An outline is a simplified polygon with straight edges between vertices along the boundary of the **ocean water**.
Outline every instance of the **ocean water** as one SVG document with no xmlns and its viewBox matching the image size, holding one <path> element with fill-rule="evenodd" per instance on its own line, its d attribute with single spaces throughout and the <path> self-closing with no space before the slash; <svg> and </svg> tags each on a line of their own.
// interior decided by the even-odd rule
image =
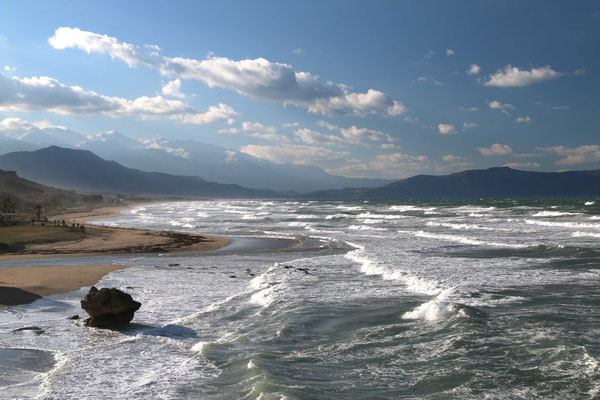
<svg viewBox="0 0 600 400">
<path fill-rule="evenodd" d="M 593 199 L 565 200 L 441 201 L 422 202 L 316 201 L 209 201 L 166 203 L 140 207 L 100 223 L 112 226 L 178 230 L 234 237 L 234 244 L 219 251 L 194 254 L 108 257 L 3 263 L 3 267 L 93 263 L 122 263 L 132 267 L 106 276 L 98 285 L 122 288 L 143 304 L 129 329 L 119 332 L 86 328 L 66 317 L 83 311 L 78 306 L 87 289 L 42 299 L 31 304 L 0 310 L 0 398 L 84 399 L 88 398 L 235 399 L 523 399 L 592 399 L 600 397 L 600 203 Z M 13 331 L 24 326 L 37 326 L 45 332 Z"/>
</svg>

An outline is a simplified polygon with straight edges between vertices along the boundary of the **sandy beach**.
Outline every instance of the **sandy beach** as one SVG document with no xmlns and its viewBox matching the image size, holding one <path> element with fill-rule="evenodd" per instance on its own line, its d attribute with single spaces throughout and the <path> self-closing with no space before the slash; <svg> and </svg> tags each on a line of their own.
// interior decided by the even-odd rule
<svg viewBox="0 0 600 400">
<path fill-rule="evenodd" d="M 0 306 L 8 306 L 29 303 L 46 296 L 78 290 L 82 287 L 96 284 L 102 277 L 111 272 L 128 267 L 120 265 L 77 265 L 72 266 L 33 267 L 13 268 L 0 269 Z"/>
<path fill-rule="evenodd" d="M 65 220 L 68 225 L 75 223 L 86 225 L 85 235 L 82 239 L 75 241 L 68 241 L 46 244 L 30 244 L 21 252 L 14 254 L 8 254 L 0 255 L 0 261 L 7 260 L 19 260 L 68 257 L 97 256 L 111 254 L 144 253 L 152 252 L 157 253 L 192 252 L 198 252 L 218 249 L 227 245 L 231 242 L 228 238 L 169 231 L 159 231 L 106 227 L 95 225 L 90 225 L 89 221 L 105 218 L 110 218 L 120 215 L 121 211 L 142 205 L 142 203 L 124 206 L 104 207 L 87 211 L 78 211 L 49 217 L 50 220 Z"/>
<path fill-rule="evenodd" d="M 29 244 L 21 253 L 0 255 L 0 261 L 93 256 L 152 252 L 159 253 L 197 252 L 219 249 L 231 243 L 230 239 L 219 237 L 169 231 L 157 231 L 106 227 L 89 224 L 89 221 L 118 216 L 123 211 L 143 204 L 132 204 L 127 206 L 105 207 L 84 211 L 76 211 L 49 217 L 50 220 L 64 220 L 68 224 L 85 224 L 85 237 L 75 241 L 66 241 L 47 244 Z M 75 266 L 31 267 L 0 269 L 0 306 L 25 304 L 45 296 L 77 290 L 85 286 L 93 285 L 108 273 L 127 267 L 118 265 L 83 265 Z"/>
</svg>

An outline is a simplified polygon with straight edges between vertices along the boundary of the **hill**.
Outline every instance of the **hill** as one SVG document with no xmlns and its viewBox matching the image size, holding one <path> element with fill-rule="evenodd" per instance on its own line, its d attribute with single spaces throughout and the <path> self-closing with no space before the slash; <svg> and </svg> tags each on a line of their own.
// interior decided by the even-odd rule
<svg viewBox="0 0 600 400">
<path fill-rule="evenodd" d="M 497 198 L 520 197 L 555 197 L 600 196 L 600 170 L 556 172 L 542 172 L 522 171 L 504 167 L 497 167 L 484 170 L 470 170 L 443 176 L 420 175 L 395 182 L 373 189 L 350 189 L 319 191 L 310 194 L 304 197 L 315 198 L 344 199 L 348 198 L 381 199 L 426 198 Z"/>
<path fill-rule="evenodd" d="M 102 195 L 82 194 L 66 190 L 58 189 L 40 184 L 21 178 L 13 171 L 8 171 L 0 170 L 0 200 L 9 197 L 15 205 L 15 212 L 33 213 L 33 208 L 38 204 L 42 205 L 46 212 L 62 210 L 69 208 L 85 206 L 94 206 L 103 204 L 105 200 Z"/>
<path fill-rule="evenodd" d="M 19 175 L 31 180 L 59 188 L 91 192 L 144 195 L 145 196 L 168 196 L 201 198 L 212 197 L 238 198 L 281 197 L 276 192 L 261 190 L 248 189 L 238 185 L 229 185 L 210 182 L 195 176 L 182 176 L 151 172 L 147 172 L 125 167 L 116 162 L 105 160 L 86 150 L 75 150 L 53 146 L 30 152 L 26 151 L 9 153 L 0 156 L 0 168 L 16 171 Z"/>
</svg>

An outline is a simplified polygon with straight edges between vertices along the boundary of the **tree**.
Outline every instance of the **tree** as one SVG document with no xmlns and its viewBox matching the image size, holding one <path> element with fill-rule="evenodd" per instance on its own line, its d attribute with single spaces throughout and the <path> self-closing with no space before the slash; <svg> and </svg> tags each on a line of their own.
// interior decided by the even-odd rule
<svg viewBox="0 0 600 400">
<path fill-rule="evenodd" d="M 40 220 L 42 210 L 42 206 L 39 204 L 34 207 L 34 210 L 37 220 Z"/>
<path fill-rule="evenodd" d="M 2 200 L 0 204 L 0 209 L 2 213 L 14 213 L 15 211 L 15 204 L 10 197 L 11 196 L 5 196 Z"/>
</svg>

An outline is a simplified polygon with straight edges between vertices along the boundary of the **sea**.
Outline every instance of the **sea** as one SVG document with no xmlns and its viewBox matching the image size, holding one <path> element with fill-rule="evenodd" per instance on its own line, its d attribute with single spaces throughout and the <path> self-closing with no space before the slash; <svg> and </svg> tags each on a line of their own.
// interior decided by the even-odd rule
<svg viewBox="0 0 600 400">
<path fill-rule="evenodd" d="M 386 201 L 304 201 L 222 200 L 173 202 L 141 206 L 97 223 L 110 226 L 193 232 L 230 237 L 233 244 L 216 251 L 197 253 L 134 255 L 3 262 L 2 267 L 113 263 L 131 267 L 105 276 L 96 286 L 121 288 L 143 304 L 129 328 L 120 332 L 90 328 L 68 316 L 84 313 L 79 304 L 89 287 L 0 310 L 0 398 L 89 399 L 600 399 L 600 201 L 596 199 L 476 200 Z M 35 325 L 40 330 L 17 330 Z"/>
</svg>

